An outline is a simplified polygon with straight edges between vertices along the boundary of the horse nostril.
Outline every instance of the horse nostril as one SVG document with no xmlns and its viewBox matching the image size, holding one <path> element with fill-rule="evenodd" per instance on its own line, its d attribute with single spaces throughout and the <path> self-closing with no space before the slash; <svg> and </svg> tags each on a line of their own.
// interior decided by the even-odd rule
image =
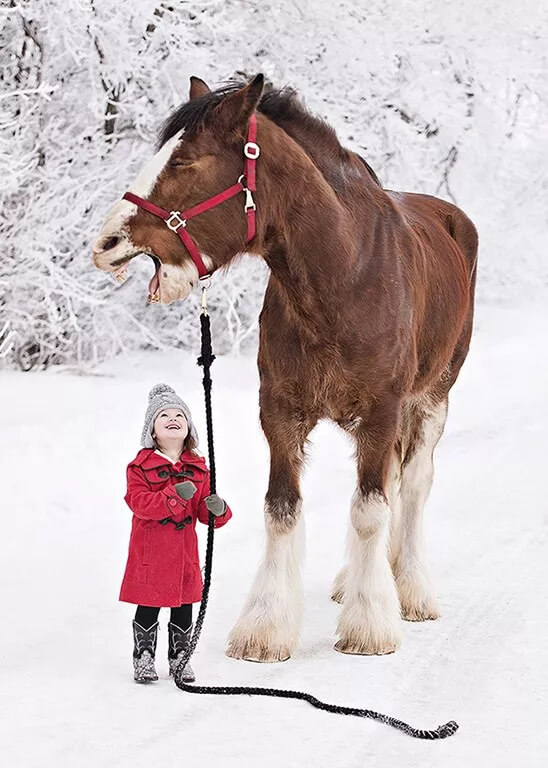
<svg viewBox="0 0 548 768">
<path fill-rule="evenodd" d="M 102 249 L 103 251 L 107 251 L 112 249 L 118 245 L 121 239 L 117 236 L 110 236 L 102 245 Z"/>
</svg>

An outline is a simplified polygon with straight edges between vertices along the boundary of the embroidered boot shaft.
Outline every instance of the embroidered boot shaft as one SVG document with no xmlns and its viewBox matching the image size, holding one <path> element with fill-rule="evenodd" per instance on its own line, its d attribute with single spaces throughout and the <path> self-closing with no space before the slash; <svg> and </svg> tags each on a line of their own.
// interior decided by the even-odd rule
<svg viewBox="0 0 548 768">
<path fill-rule="evenodd" d="M 133 619 L 133 628 L 134 648 L 133 652 L 134 678 L 135 682 L 146 683 L 159 680 L 155 669 L 154 662 L 157 643 L 157 636 L 159 624 L 157 620 L 148 630 L 144 628 Z"/>
<path fill-rule="evenodd" d="M 168 622 L 169 646 L 168 652 L 169 672 L 171 676 L 175 676 L 175 671 L 189 645 L 193 624 L 187 630 L 183 630 L 172 622 Z M 195 676 L 190 663 L 187 663 L 183 670 L 182 679 L 185 682 L 195 682 Z"/>
</svg>

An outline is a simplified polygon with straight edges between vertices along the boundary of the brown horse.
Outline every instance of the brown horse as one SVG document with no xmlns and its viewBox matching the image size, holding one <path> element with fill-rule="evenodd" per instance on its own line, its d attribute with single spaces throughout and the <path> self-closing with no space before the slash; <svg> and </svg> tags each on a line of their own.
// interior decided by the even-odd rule
<svg viewBox="0 0 548 768">
<path fill-rule="evenodd" d="M 250 115 L 256 115 L 258 146 L 255 236 L 248 245 L 242 195 L 237 195 L 188 222 L 188 229 L 208 270 L 226 267 L 243 251 L 265 258 L 271 272 L 260 317 L 260 421 L 271 451 L 269 484 L 265 499 L 266 551 L 245 605 L 229 637 L 228 656 L 271 662 L 288 658 L 297 646 L 302 612 L 301 569 L 304 533 L 301 511 L 300 477 L 307 437 L 320 418 L 333 420 L 354 439 L 358 481 L 351 500 L 347 563 L 335 579 L 332 598 L 342 604 L 335 648 L 345 653 L 382 654 L 393 652 L 401 643 L 402 618 L 415 621 L 438 618 L 439 610 L 421 548 L 421 517 L 433 476 L 432 453 L 445 425 L 448 395 L 467 354 L 472 328 L 478 233 L 469 219 L 456 206 L 431 196 L 384 190 L 366 162 L 340 144 L 332 128 L 306 111 L 291 90 L 266 89 L 261 74 L 249 82 L 211 91 L 201 79 L 191 77 L 190 100 L 173 113 L 163 128 L 159 151 L 138 175 L 130 191 L 166 209 L 191 207 L 232 185 L 242 172 L 243 150 Z M 107 272 L 124 273 L 127 261 L 142 252 L 151 255 L 159 268 L 150 286 L 164 304 L 187 297 L 198 281 L 198 270 L 181 241 L 161 219 L 123 199 L 110 210 L 93 249 L 93 264 Z"/>
</svg>

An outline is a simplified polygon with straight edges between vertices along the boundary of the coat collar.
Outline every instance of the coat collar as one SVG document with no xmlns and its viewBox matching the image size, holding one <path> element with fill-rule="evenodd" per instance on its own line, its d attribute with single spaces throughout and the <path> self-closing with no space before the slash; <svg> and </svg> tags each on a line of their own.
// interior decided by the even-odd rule
<svg viewBox="0 0 548 768">
<path fill-rule="evenodd" d="M 136 464 L 146 469 L 150 469 L 166 465 L 170 466 L 174 466 L 170 459 L 159 454 L 153 449 L 146 448 L 140 450 L 132 464 Z M 183 451 L 177 463 L 187 464 L 206 469 L 205 457 L 196 455 L 188 451 Z"/>
</svg>

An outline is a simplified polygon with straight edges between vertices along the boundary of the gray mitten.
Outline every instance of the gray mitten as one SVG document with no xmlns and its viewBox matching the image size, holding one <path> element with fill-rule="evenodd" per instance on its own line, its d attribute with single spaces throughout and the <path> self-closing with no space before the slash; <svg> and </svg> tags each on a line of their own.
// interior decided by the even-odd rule
<svg viewBox="0 0 548 768">
<path fill-rule="evenodd" d="M 207 508 L 213 515 L 217 517 L 221 516 L 225 513 L 226 507 L 226 503 L 221 497 L 216 494 L 212 494 L 204 498 L 205 504 Z"/>
<path fill-rule="evenodd" d="M 186 500 L 191 499 L 194 495 L 197 489 L 195 485 L 192 481 L 187 480 L 176 484 L 175 483 L 174 487 L 177 493 L 182 499 Z"/>
</svg>

